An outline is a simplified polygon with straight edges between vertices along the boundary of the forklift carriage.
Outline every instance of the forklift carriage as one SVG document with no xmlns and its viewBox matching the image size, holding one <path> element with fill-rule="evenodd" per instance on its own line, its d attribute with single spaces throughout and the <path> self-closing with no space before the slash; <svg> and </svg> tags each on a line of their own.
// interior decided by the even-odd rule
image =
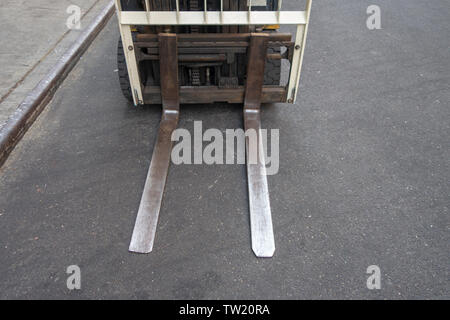
<svg viewBox="0 0 450 320">
<path fill-rule="evenodd" d="M 118 65 L 120 85 L 124 96 L 136 105 L 151 104 L 162 104 L 163 110 L 160 126 L 130 245 L 130 251 L 141 253 L 152 252 L 158 218 L 169 166 L 172 146 L 171 136 L 178 124 L 180 104 L 226 102 L 243 104 L 245 130 L 255 130 L 257 134 L 257 153 L 263 149 L 260 127 L 260 103 L 295 103 L 298 89 L 312 0 L 306 0 L 306 11 L 281 11 L 283 0 L 115 0 L 121 36 L 118 45 Z M 257 257 L 273 257 L 275 248 L 268 188 L 264 159 L 259 159 L 255 164 L 248 161 L 255 150 L 249 146 L 249 138 L 246 142 L 252 248 Z M 282 59 L 289 61 L 290 69 L 286 85 L 280 84 Z M 297 25 L 297 32 L 293 40 L 291 33 L 278 33 L 279 25 Z"/>
</svg>

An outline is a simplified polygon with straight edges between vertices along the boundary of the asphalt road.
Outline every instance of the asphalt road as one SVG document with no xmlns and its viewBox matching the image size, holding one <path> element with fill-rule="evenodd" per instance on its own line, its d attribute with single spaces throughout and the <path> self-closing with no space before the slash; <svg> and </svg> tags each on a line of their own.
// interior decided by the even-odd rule
<svg viewBox="0 0 450 320">
<path fill-rule="evenodd" d="M 350 1 L 333 0 L 314 2 L 300 91 L 297 105 L 271 105 L 263 108 L 263 128 L 280 128 L 280 172 L 269 180 L 277 252 L 273 259 L 256 259 L 250 248 L 248 201 L 245 167 L 241 165 L 172 165 L 161 212 L 154 252 L 148 255 L 131 254 L 127 251 L 160 118 L 160 107 L 130 107 L 121 95 L 116 77 L 115 55 L 118 33 L 115 19 L 108 25 L 58 91 L 55 97 L 12 154 L 0 172 L 0 298 L 59 298 L 240 299 L 318 299 L 449 298 L 450 99 L 450 22 L 450 9 L 446 0 Z M 180 127 L 193 130 L 193 120 L 203 120 L 203 128 L 235 128 L 243 126 L 241 106 L 216 105 L 182 106 Z M 82 290 L 70 292 L 66 286 L 66 268 L 70 265 L 79 265 L 82 273 Z M 371 31 L 366 28 L 366 8 L 370 3 L 381 6 L 382 29 Z M 368 265 L 379 265 L 382 274 L 380 290 L 367 290 Z"/>
</svg>

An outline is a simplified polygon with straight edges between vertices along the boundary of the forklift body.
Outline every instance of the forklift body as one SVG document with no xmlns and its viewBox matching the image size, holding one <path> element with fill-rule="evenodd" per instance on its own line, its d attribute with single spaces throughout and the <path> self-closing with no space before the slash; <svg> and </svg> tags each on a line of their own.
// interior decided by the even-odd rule
<svg viewBox="0 0 450 320">
<path fill-rule="evenodd" d="M 260 125 L 260 109 L 262 103 L 295 103 L 297 94 L 307 34 L 312 0 L 306 0 L 306 9 L 302 11 L 282 11 L 282 0 L 115 0 L 117 14 L 121 36 L 118 45 L 118 66 L 120 83 L 124 96 L 136 105 L 161 104 L 163 111 L 159 130 L 130 245 L 130 252 L 146 253 L 152 251 L 170 160 L 172 145 L 171 134 L 177 128 L 181 104 L 194 104 L 222 102 L 243 104 L 245 130 L 254 130 L 257 134 L 257 148 L 252 148 L 246 139 L 247 159 L 251 158 L 253 152 L 260 152 L 263 148 Z M 275 249 L 268 188 L 264 159 L 260 159 L 254 163 L 247 161 L 252 248 L 257 257 L 272 257 Z M 296 25 L 296 35 L 278 32 L 280 25 Z M 287 79 L 282 84 L 281 77 L 282 60 L 287 61 L 290 67 Z"/>
</svg>

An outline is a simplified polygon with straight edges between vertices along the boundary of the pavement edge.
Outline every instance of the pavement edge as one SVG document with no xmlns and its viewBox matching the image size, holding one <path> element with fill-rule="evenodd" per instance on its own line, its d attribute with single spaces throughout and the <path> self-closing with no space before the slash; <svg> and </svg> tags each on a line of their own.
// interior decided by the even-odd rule
<svg viewBox="0 0 450 320">
<path fill-rule="evenodd" d="M 79 59 L 93 41 L 106 25 L 114 13 L 115 8 L 113 0 L 111 0 L 88 27 L 59 59 L 55 65 L 27 95 L 17 109 L 11 116 L 0 130 L 0 167 L 2 166 L 15 147 L 52 98 L 59 86 L 77 63 Z"/>
</svg>

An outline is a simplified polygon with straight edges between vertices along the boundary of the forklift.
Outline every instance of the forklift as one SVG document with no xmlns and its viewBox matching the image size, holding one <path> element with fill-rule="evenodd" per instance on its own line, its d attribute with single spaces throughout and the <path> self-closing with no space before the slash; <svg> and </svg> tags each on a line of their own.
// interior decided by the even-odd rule
<svg viewBox="0 0 450 320">
<path fill-rule="evenodd" d="M 115 0 L 120 32 L 117 55 L 120 86 L 124 96 L 135 105 L 162 105 L 162 117 L 129 248 L 130 252 L 147 253 L 153 250 L 159 214 L 171 158 L 173 131 L 177 128 L 181 104 L 200 104 L 222 102 L 243 104 L 244 130 L 255 130 L 257 138 L 256 148 L 251 146 L 246 138 L 247 171 L 252 249 L 257 257 L 268 258 L 274 255 L 275 247 L 265 162 L 254 153 L 264 154 L 261 133 L 260 110 L 263 103 L 295 103 L 298 89 L 308 27 L 312 0 L 306 0 L 305 11 L 282 11 L 282 0 Z M 281 84 L 281 72 L 282 60 L 286 60 L 290 67 L 286 83 Z M 281 25 L 296 25 L 296 34 L 278 32 Z M 258 161 L 249 161 L 250 157 Z"/>
</svg>

